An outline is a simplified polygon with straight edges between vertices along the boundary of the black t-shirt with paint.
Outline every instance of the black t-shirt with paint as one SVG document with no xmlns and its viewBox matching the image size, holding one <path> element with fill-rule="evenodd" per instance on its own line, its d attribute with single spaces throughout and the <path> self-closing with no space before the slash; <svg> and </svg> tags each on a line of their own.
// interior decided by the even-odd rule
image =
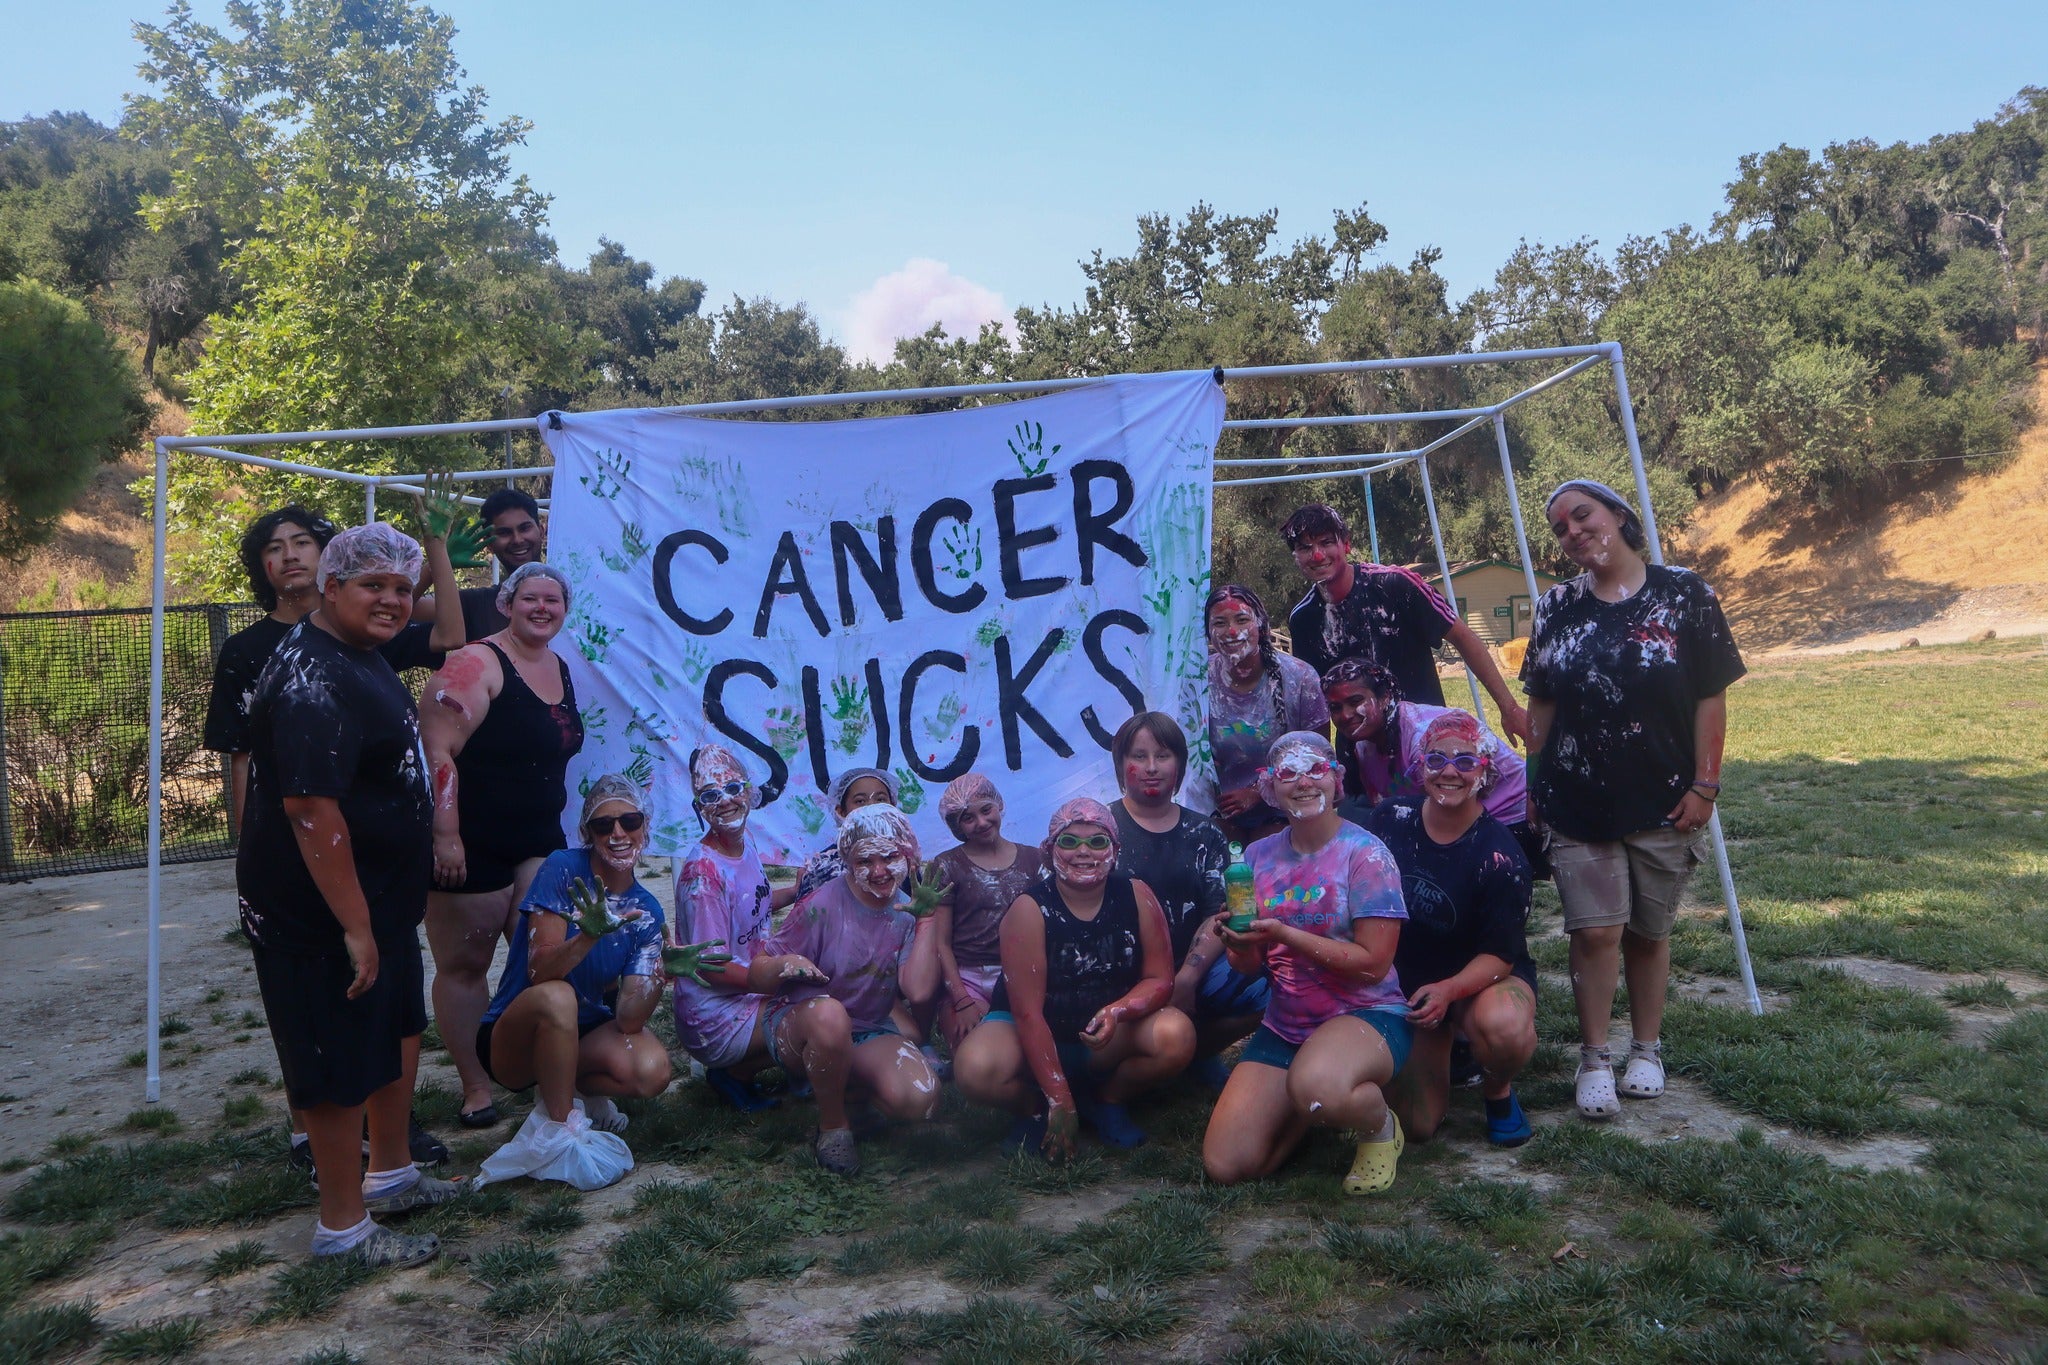
<svg viewBox="0 0 2048 1365">
<path fill-rule="evenodd" d="M 1344 659 L 1359 658 L 1377 662 L 1396 675 L 1406 699 L 1441 706 L 1445 702 L 1432 654 L 1457 620 L 1443 597 L 1412 570 L 1397 566 L 1354 563 L 1352 588 L 1342 601 L 1328 605 L 1315 587 L 1289 612 L 1291 648 L 1295 656 L 1309 663 L 1319 676 Z"/>
<path fill-rule="evenodd" d="M 1541 754 L 1530 765 L 1529 788 L 1547 825 L 1574 839 L 1602 843 L 1662 825 L 1695 779 L 1695 720 L 1698 703 L 1742 677 L 1746 669 L 1712 588 L 1691 570 L 1651 564 L 1641 591 L 1619 602 L 1604 602 L 1594 594 L 1589 573 L 1553 587 L 1538 602 L 1521 676 L 1530 699 L 1555 703 L 1556 713 Z"/>
<path fill-rule="evenodd" d="M 432 625 L 423 621 L 410 624 L 381 651 L 394 669 L 401 671 L 411 668 L 440 669 L 447 656 L 430 646 Z M 496 607 L 497 586 L 461 588 L 458 595 L 464 622 L 466 643 L 475 643 L 506 628 L 510 622 Z"/>
<path fill-rule="evenodd" d="M 1386 800 L 1357 822 L 1385 844 L 1400 868 L 1408 921 L 1403 925 L 1395 956 L 1395 976 L 1410 996 L 1423 985 L 1456 976 L 1479 954 L 1492 954 L 1534 976 L 1525 937 L 1532 882 L 1529 863 L 1513 836 L 1497 820 L 1483 814 L 1463 836 L 1449 844 L 1439 844 L 1424 831 L 1421 816 L 1421 797 Z"/>
<path fill-rule="evenodd" d="M 1223 909 L 1225 898 L 1225 872 L 1229 862 L 1229 841 L 1214 823 L 1179 806 L 1179 824 L 1164 833 L 1154 833 L 1135 822 L 1120 799 L 1111 806 L 1119 847 L 1115 872 L 1147 884 L 1160 904 L 1169 931 L 1176 970 L 1185 959 L 1200 924 Z"/>
<path fill-rule="evenodd" d="M 309 954 L 345 953 L 341 927 L 312 879 L 283 803 L 288 795 L 336 798 L 349 832 L 355 870 L 369 909 L 373 932 L 380 940 L 411 933 L 422 920 L 432 869 L 431 808 L 415 709 L 410 693 L 377 651 L 354 649 L 308 621 L 294 628 L 278 646 L 257 682 L 249 709 L 251 776 L 236 872 L 244 930 L 253 942 L 269 950 Z"/>
<path fill-rule="evenodd" d="M 268 615 L 224 641 L 216 663 L 202 740 L 203 748 L 228 755 L 249 753 L 249 707 L 256 683 L 279 643 L 294 629 L 296 623 L 283 623 Z M 377 651 L 398 670 L 432 659 L 437 668 L 442 657 L 427 647 L 432 627 L 426 623 L 410 623 Z"/>
<path fill-rule="evenodd" d="M 215 662 L 214 676 L 203 733 L 203 748 L 224 754 L 241 754 L 249 752 L 248 711 L 250 697 L 265 666 L 279 644 L 295 627 L 267 615 L 226 639 Z"/>
</svg>

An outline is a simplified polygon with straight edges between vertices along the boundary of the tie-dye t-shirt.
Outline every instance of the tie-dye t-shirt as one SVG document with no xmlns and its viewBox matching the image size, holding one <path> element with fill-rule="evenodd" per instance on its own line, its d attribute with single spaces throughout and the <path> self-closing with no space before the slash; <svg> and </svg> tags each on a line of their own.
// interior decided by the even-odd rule
<svg viewBox="0 0 2048 1365">
<path fill-rule="evenodd" d="M 745 837 L 740 857 L 728 857 L 700 841 L 689 848 L 678 861 L 675 894 L 675 937 L 685 944 L 721 939 L 737 967 L 748 965 L 770 928 L 770 886 L 750 835 Z M 678 1039 L 686 1051 L 700 1058 L 724 1059 L 743 1049 L 750 1037 L 762 997 L 745 991 L 704 985 L 686 977 L 675 980 L 673 1006 Z"/>
<path fill-rule="evenodd" d="M 760 955 L 802 955 L 830 978 L 826 985 L 806 984 L 783 990 L 775 998 L 778 1004 L 828 995 L 843 1004 L 855 1030 L 881 1028 L 900 997 L 898 977 L 908 955 L 917 921 L 904 907 L 908 900 L 900 894 L 894 907 L 878 909 L 862 904 L 844 875 L 817 889 L 794 908 L 781 928 L 757 949 Z"/>
<path fill-rule="evenodd" d="M 1396 767 L 1374 741 L 1359 741 L 1355 746 L 1364 799 L 1371 805 L 1392 798 L 1420 797 L 1423 793 L 1422 737 L 1433 720 L 1454 708 L 1403 701 L 1391 721 L 1397 729 L 1400 765 Z M 1489 757 L 1496 777 L 1482 799 L 1487 813 L 1503 824 L 1512 825 L 1526 821 L 1526 773 L 1524 760 L 1481 721 L 1481 750 Z"/>
<path fill-rule="evenodd" d="M 1344 821 L 1330 841 L 1311 855 L 1296 852 L 1286 829 L 1256 841 L 1245 852 L 1253 872 L 1259 917 L 1272 918 L 1323 937 L 1351 941 L 1354 921 L 1364 918 L 1406 919 L 1400 868 L 1380 840 L 1357 826 Z M 1321 1023 L 1357 1008 L 1405 1006 L 1405 998 L 1394 970 L 1375 983 L 1335 975 L 1279 944 L 1268 948 L 1266 964 L 1272 994 L 1264 1018 L 1265 1026 L 1290 1043 L 1301 1044 Z"/>
<path fill-rule="evenodd" d="M 1251 692 L 1236 692 L 1227 683 L 1227 666 L 1219 654 L 1209 655 L 1209 729 L 1218 789 L 1226 792 L 1254 785 L 1272 742 L 1281 734 L 1297 730 L 1324 732 L 1330 723 L 1327 705 L 1314 670 L 1291 654 L 1275 654 L 1279 677 L 1277 706 L 1272 676 L 1263 674 Z"/>
<path fill-rule="evenodd" d="M 1723 691 L 1746 671 L 1716 596 L 1704 579 L 1684 568 L 1648 565 L 1642 590 L 1620 602 L 1604 602 L 1593 593 L 1590 573 L 1551 588 L 1538 602 L 1522 675 L 1530 699 L 1555 703 L 1556 711 L 1530 786 L 1546 823 L 1569 838 L 1601 843 L 1662 825 L 1695 779 L 1695 717 L 1699 701 Z"/>
</svg>

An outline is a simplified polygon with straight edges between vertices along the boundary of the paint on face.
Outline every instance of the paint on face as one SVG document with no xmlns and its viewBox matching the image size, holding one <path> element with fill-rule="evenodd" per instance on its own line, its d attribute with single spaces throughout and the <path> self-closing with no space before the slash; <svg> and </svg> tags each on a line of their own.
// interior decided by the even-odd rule
<svg viewBox="0 0 2048 1365">
<path fill-rule="evenodd" d="M 1114 867 L 1116 855 L 1115 832 L 1113 827 L 1084 820 L 1069 824 L 1059 831 L 1061 836 L 1072 835 L 1085 841 L 1098 836 L 1106 836 L 1109 841 L 1108 846 L 1100 851 L 1084 846 L 1070 849 L 1059 848 L 1056 835 L 1053 845 L 1052 859 L 1056 877 L 1063 884 L 1079 888 L 1092 888 L 1104 884 Z"/>
<path fill-rule="evenodd" d="M 1298 569 L 1311 584 L 1321 585 L 1337 575 L 1349 558 L 1351 547 L 1349 541 L 1334 533 L 1327 533 L 1317 536 L 1305 536 L 1298 540 L 1291 552 Z"/>
<path fill-rule="evenodd" d="M 1426 794 L 1433 803 L 1444 809 L 1457 809 L 1479 797 L 1486 769 L 1485 764 L 1486 756 L 1480 747 L 1466 739 L 1441 735 L 1426 740 L 1424 771 L 1424 786 Z M 1482 766 L 1468 774 L 1458 772 L 1453 762 L 1445 762 L 1441 768 L 1431 771 L 1427 762 L 1427 754 L 1440 754 L 1449 760 L 1464 755 L 1475 755 L 1482 759 Z"/>
<path fill-rule="evenodd" d="M 528 642 L 544 644 L 558 634 L 566 619 L 566 605 L 560 585 L 548 578 L 537 575 L 522 581 L 511 603 L 508 615 L 515 635 Z"/>
<path fill-rule="evenodd" d="M 1546 510 L 1553 531 L 1567 557 L 1584 570 L 1602 570 L 1612 567 L 1617 549 L 1623 546 L 1618 516 L 1605 503 L 1576 488 L 1563 491 Z"/>
<path fill-rule="evenodd" d="M 303 593 L 313 588 L 321 547 L 308 529 L 293 522 L 282 522 L 263 548 L 261 563 L 270 586 L 281 596 Z"/>
<path fill-rule="evenodd" d="M 1275 802 L 1291 822 L 1313 819 L 1334 808 L 1339 795 L 1340 778 L 1333 755 L 1327 751 L 1327 745 L 1309 735 L 1285 737 L 1274 745 L 1269 754 L 1268 771 Z"/>
<path fill-rule="evenodd" d="M 1258 618 L 1248 603 L 1235 598 L 1225 598 L 1212 609 L 1208 617 L 1207 628 L 1210 647 L 1234 668 L 1239 668 L 1258 654 L 1259 632 Z"/>
<path fill-rule="evenodd" d="M 743 767 L 728 749 L 715 745 L 708 745 L 699 750 L 691 771 L 691 787 L 700 812 L 711 829 L 729 834 L 744 829 L 752 808 L 753 792 L 751 780 Z M 718 793 L 708 804 L 701 799 L 702 792 L 713 789 Z M 724 789 L 735 782 L 743 784 L 736 792 L 729 793 Z"/>
<path fill-rule="evenodd" d="M 1384 708 L 1378 696 L 1369 688 L 1358 682 L 1345 681 L 1325 690 L 1325 699 L 1340 737 L 1352 743 L 1372 740 L 1378 736 L 1385 720 Z"/>
<path fill-rule="evenodd" d="M 884 904 L 890 902 L 910 871 L 910 862 L 897 840 L 885 838 L 860 838 L 853 842 L 847 852 L 848 875 L 855 889 L 873 903 Z"/>
<path fill-rule="evenodd" d="M 1154 736 L 1149 729 L 1139 729 L 1126 754 L 1120 778 L 1123 792 L 1145 803 L 1158 803 L 1169 799 L 1179 787 L 1182 775 L 1179 761 L 1172 750 Z"/>
<path fill-rule="evenodd" d="M 601 866 L 614 871 L 632 872 L 646 838 L 647 828 L 644 822 L 639 830 L 629 832 L 615 822 L 610 833 L 592 843 L 593 855 Z M 592 817 L 615 816 L 634 813 L 636 808 L 630 803 L 622 801 L 605 801 L 590 813 Z"/>
</svg>

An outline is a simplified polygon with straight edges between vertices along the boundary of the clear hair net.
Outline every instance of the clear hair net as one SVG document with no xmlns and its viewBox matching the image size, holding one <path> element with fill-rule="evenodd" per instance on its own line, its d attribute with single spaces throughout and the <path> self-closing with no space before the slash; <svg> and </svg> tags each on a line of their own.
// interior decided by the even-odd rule
<svg viewBox="0 0 2048 1365">
<path fill-rule="evenodd" d="M 534 578 L 546 578 L 558 584 L 561 588 L 565 612 L 572 600 L 573 592 L 566 575 L 561 571 L 543 563 L 535 562 L 522 565 L 500 583 L 495 600 L 500 615 L 509 615 L 510 606 L 520 584 Z"/>
<path fill-rule="evenodd" d="M 340 531 L 323 549 L 316 572 L 316 587 L 322 591 L 330 580 L 340 582 L 375 573 L 396 573 L 413 583 L 417 583 L 424 561 L 423 551 L 418 542 L 390 523 L 375 522 Z"/>
</svg>

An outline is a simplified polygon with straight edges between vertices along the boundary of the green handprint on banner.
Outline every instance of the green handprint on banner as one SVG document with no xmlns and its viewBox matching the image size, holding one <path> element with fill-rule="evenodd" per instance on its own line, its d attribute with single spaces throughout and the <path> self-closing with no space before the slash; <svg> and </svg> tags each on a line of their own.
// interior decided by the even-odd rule
<svg viewBox="0 0 2048 1365">
<path fill-rule="evenodd" d="M 764 720 L 768 740 L 777 753 L 786 760 L 791 759 L 802 746 L 806 735 L 805 716 L 800 708 L 785 705 L 767 710 Z"/>
<path fill-rule="evenodd" d="M 843 676 L 835 679 L 832 688 L 832 717 L 840 723 L 835 747 L 849 755 L 857 752 L 870 726 L 867 689 L 863 684 Z"/>
<path fill-rule="evenodd" d="M 985 648 L 992 646 L 995 641 L 1005 633 L 1006 625 L 1000 618 L 991 617 L 980 624 L 975 633 L 974 638 L 978 645 Z"/>
<path fill-rule="evenodd" d="M 1006 442 L 1025 477 L 1035 477 L 1044 472 L 1050 462 L 1050 457 L 1060 452 L 1061 446 L 1055 443 L 1048 452 L 1043 447 L 1043 424 L 1026 421 L 1014 427 L 1014 439 Z"/>
<path fill-rule="evenodd" d="M 983 568 L 982 535 L 980 528 L 958 523 L 954 523 L 942 539 L 941 548 L 950 556 L 952 563 L 946 568 L 956 579 L 966 580 L 971 578 Z"/>
<path fill-rule="evenodd" d="M 644 788 L 650 784 L 653 776 L 653 758 L 644 746 L 635 744 L 629 747 L 635 758 L 623 769 L 623 775 L 637 786 Z"/>
<path fill-rule="evenodd" d="M 583 623 L 576 635 L 576 643 L 579 651 L 587 661 L 594 664 L 603 662 L 606 654 L 615 639 L 612 629 L 603 622 L 593 620 Z"/>
<path fill-rule="evenodd" d="M 928 737 L 935 742 L 943 741 L 952 735 L 958 722 L 966 713 L 966 705 L 958 693 L 948 693 L 941 698 L 931 719 L 924 722 L 924 729 Z"/>
<path fill-rule="evenodd" d="M 908 768 L 898 766 L 895 770 L 899 785 L 899 808 L 907 814 L 915 814 L 925 802 L 927 791 L 920 779 Z"/>
<path fill-rule="evenodd" d="M 579 715 L 587 736 L 595 737 L 606 728 L 608 721 L 604 705 L 598 705 L 593 707 L 581 709 Z"/>
<path fill-rule="evenodd" d="M 1170 616 L 1174 585 L 1170 579 L 1161 584 L 1157 592 L 1141 594 L 1142 599 L 1155 615 L 1165 618 Z"/>
<path fill-rule="evenodd" d="M 663 728 L 665 724 L 664 718 L 658 714 L 643 712 L 636 706 L 632 708 L 632 715 L 622 731 L 627 736 L 632 736 L 636 731 L 652 741 L 661 741 L 668 737 Z"/>
<path fill-rule="evenodd" d="M 684 644 L 677 654 L 682 669 L 688 681 L 693 685 L 702 684 L 713 662 L 708 650 L 702 645 L 693 640 Z"/>
<path fill-rule="evenodd" d="M 793 799 L 792 806 L 808 834 L 817 834 L 822 827 L 825 819 L 824 813 L 816 799 L 807 795 Z"/>
<path fill-rule="evenodd" d="M 596 470 L 595 474 L 579 476 L 579 482 L 595 497 L 615 500 L 624 489 L 623 480 L 629 475 L 632 465 L 631 459 L 612 450 L 604 450 L 595 456 Z"/>
<path fill-rule="evenodd" d="M 600 558 L 613 572 L 621 574 L 629 573 L 648 552 L 649 547 L 644 537 L 644 529 L 637 523 L 627 523 L 622 531 L 619 555 L 601 551 Z"/>
</svg>

